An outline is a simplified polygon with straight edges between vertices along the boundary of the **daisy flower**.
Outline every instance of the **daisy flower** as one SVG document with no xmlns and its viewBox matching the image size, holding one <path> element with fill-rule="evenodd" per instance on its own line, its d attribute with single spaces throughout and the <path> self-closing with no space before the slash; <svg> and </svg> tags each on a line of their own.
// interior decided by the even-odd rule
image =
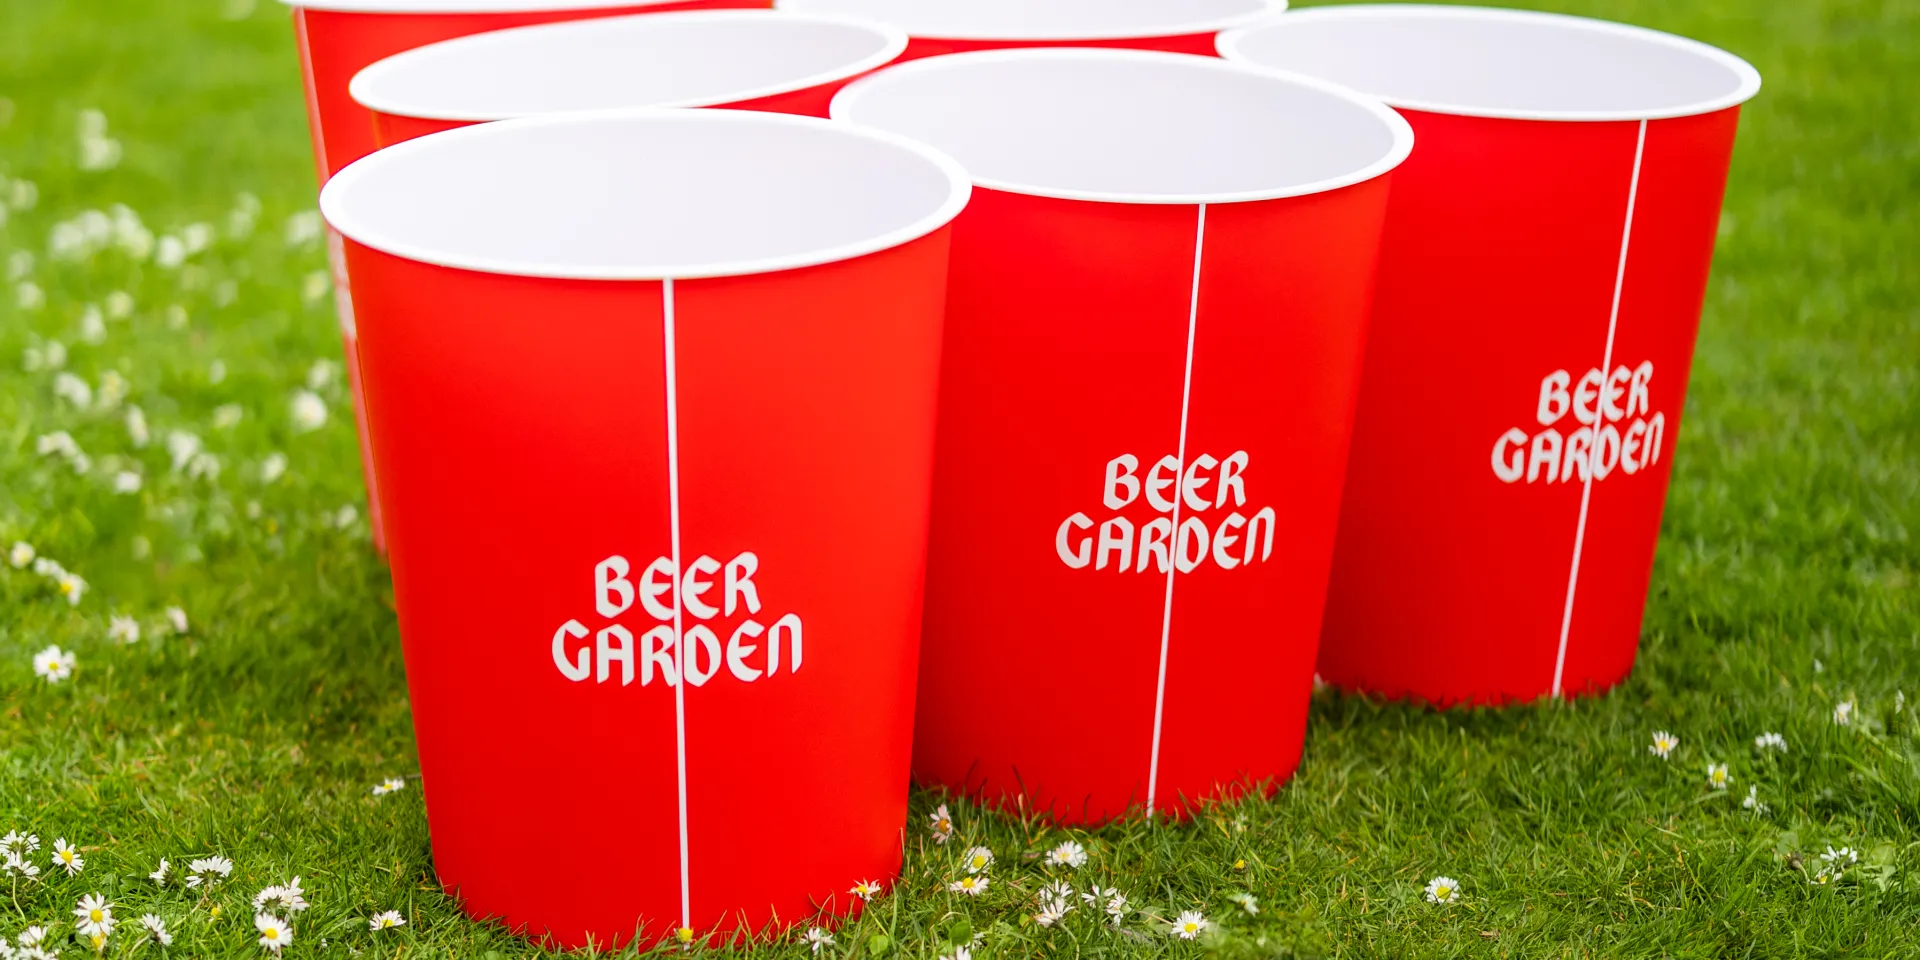
<svg viewBox="0 0 1920 960">
<path fill-rule="evenodd" d="M 44 927 L 34 925 L 28 927 L 18 935 L 17 940 L 20 946 L 30 948 L 39 946 L 44 942 L 46 932 Z"/>
<path fill-rule="evenodd" d="M 207 858 L 196 859 L 190 862 L 189 868 L 190 874 L 185 882 L 187 887 L 198 887 L 204 883 L 210 886 L 227 877 L 234 867 L 231 860 L 222 856 L 214 856 Z"/>
<path fill-rule="evenodd" d="M 947 889 L 952 892 L 956 892 L 971 896 L 977 896 L 985 892 L 991 883 L 988 877 L 975 875 L 969 875 L 949 884 Z"/>
<path fill-rule="evenodd" d="M 941 803 L 929 817 L 931 829 L 934 841 L 939 844 L 944 844 L 950 839 L 954 832 L 954 826 L 947 805 Z"/>
<path fill-rule="evenodd" d="M 169 875 L 170 866 L 168 860 L 162 858 L 159 862 L 158 868 L 147 876 L 158 885 L 165 886 Z"/>
<path fill-rule="evenodd" d="M 884 890 L 881 881 L 873 880 L 863 880 L 856 883 L 849 892 L 864 902 L 870 901 L 875 897 L 883 894 Z"/>
<path fill-rule="evenodd" d="M 214 411 L 211 423 L 213 428 L 217 430 L 226 430 L 237 426 L 244 417 L 244 409 L 238 404 L 229 404 L 218 406 Z"/>
<path fill-rule="evenodd" d="M 1709 764 L 1707 770 L 1707 776 L 1710 787 L 1715 790 L 1726 790 L 1732 781 L 1726 764 Z"/>
<path fill-rule="evenodd" d="M 1772 749 L 1784 752 L 1787 748 L 1787 744 L 1783 736 L 1776 732 L 1762 732 L 1754 741 L 1757 749 L 1763 750 Z"/>
<path fill-rule="evenodd" d="M 1085 865 L 1088 859 L 1084 847 L 1076 841 L 1068 840 L 1055 847 L 1046 854 L 1046 863 L 1051 866 L 1060 866 L 1076 869 Z"/>
<path fill-rule="evenodd" d="M 1055 880 L 1042 887 L 1038 893 L 1039 899 L 1043 901 L 1051 900 L 1068 901 L 1074 899 L 1074 890 L 1070 885 L 1062 881 Z"/>
<path fill-rule="evenodd" d="M 971 874 L 981 873 L 989 868 L 994 860 L 994 855 L 989 848 L 982 846 L 975 846 L 967 850 L 963 859 L 963 865 L 967 872 Z"/>
<path fill-rule="evenodd" d="M 372 915 L 369 919 L 369 930 L 376 932 L 382 930 L 405 925 L 406 921 L 398 911 L 390 910 Z"/>
<path fill-rule="evenodd" d="M 143 914 L 139 921 L 149 937 L 163 946 L 170 945 L 173 938 L 166 928 L 164 921 L 157 914 Z"/>
<path fill-rule="evenodd" d="M 1743 809 L 1752 810 L 1759 814 L 1765 814 L 1770 810 L 1769 806 L 1757 798 L 1757 785 L 1750 785 L 1748 793 L 1742 803 Z"/>
<path fill-rule="evenodd" d="M 1438 904 L 1452 904 L 1460 898 L 1460 887 L 1457 881 L 1452 878 L 1444 876 L 1436 876 L 1430 880 L 1424 889 L 1425 897 L 1428 902 Z"/>
<path fill-rule="evenodd" d="M 71 677 L 76 664 L 76 655 L 70 651 L 64 651 L 56 645 L 51 645 L 35 654 L 32 659 L 34 673 L 50 683 L 57 683 Z"/>
<path fill-rule="evenodd" d="M 275 452 L 270 454 L 261 461 L 259 468 L 260 481 L 264 484 L 272 484 L 285 474 L 288 464 L 288 458 L 282 453 Z"/>
<path fill-rule="evenodd" d="M 111 615 L 107 635 L 109 639 L 125 644 L 137 642 L 140 638 L 141 629 L 136 619 L 130 616 Z"/>
<path fill-rule="evenodd" d="M 84 861 L 77 847 L 71 845 L 63 838 L 58 838 L 55 843 L 52 865 L 64 868 L 69 876 L 77 875 L 84 868 Z"/>
<path fill-rule="evenodd" d="M 1833 711 L 1833 722 L 1838 725 L 1847 726 L 1851 724 L 1852 716 L 1856 708 L 1856 704 L 1852 699 L 1837 704 Z"/>
<path fill-rule="evenodd" d="M 1176 918 L 1170 931 L 1171 935 L 1186 940 L 1195 940 L 1207 929 L 1209 923 L 1199 911 L 1185 911 Z"/>
<path fill-rule="evenodd" d="M 318 395 L 308 390 L 301 390 L 296 392 L 291 403 L 291 416 L 295 427 L 300 433 L 315 430 L 325 425 L 328 413 L 325 403 Z"/>
<path fill-rule="evenodd" d="M 1652 736 L 1652 742 L 1649 748 L 1650 752 L 1661 759 L 1666 759 L 1679 743 L 1679 738 L 1666 731 L 1655 731 Z"/>
<path fill-rule="evenodd" d="M 833 935 L 825 929 L 818 927 L 809 927 L 804 936 L 804 942 L 808 944 L 812 953 L 818 954 L 822 948 L 833 945 L 834 941 Z"/>
<path fill-rule="evenodd" d="M 1034 915 L 1033 919 L 1040 927 L 1050 927 L 1062 920 L 1066 914 L 1071 911 L 1071 906 L 1061 901 L 1043 901 L 1040 911 Z"/>
<path fill-rule="evenodd" d="M 1259 911 L 1257 899 L 1253 894 L 1246 892 L 1231 895 L 1228 899 L 1238 905 L 1249 915 L 1257 915 Z"/>
<path fill-rule="evenodd" d="M 255 926 L 260 935 L 258 942 L 261 946 L 277 954 L 286 946 L 292 942 L 293 930 L 287 922 L 273 915 L 262 913 L 255 917 Z"/>
<path fill-rule="evenodd" d="M 381 796 L 404 789 L 405 784 L 403 778 L 387 778 L 374 786 L 371 791 L 373 796 Z"/>
<path fill-rule="evenodd" d="M 21 833 L 17 831 L 9 831 L 4 837 L 0 837 L 0 852 L 15 853 L 22 855 L 27 855 L 38 850 L 40 846 L 40 841 L 37 835 Z"/>
<path fill-rule="evenodd" d="M 303 912 L 309 904 L 304 900 L 299 878 L 296 876 L 290 883 L 283 885 L 271 885 L 259 891 L 253 899 L 253 907 L 257 914 L 265 914 L 270 908 L 291 913 Z"/>
<path fill-rule="evenodd" d="M 165 607 L 164 615 L 175 633 L 183 635 L 189 632 L 189 624 L 187 616 L 183 608 L 176 606 Z"/>
<path fill-rule="evenodd" d="M 151 437 L 149 427 L 143 411 L 139 406 L 131 406 L 127 410 L 124 418 L 124 422 L 131 443 L 136 449 L 144 448 L 150 441 Z"/>
<path fill-rule="evenodd" d="M 1809 883 L 1815 885 L 1829 885 L 1834 878 L 1831 874 L 1823 871 L 1809 877 Z"/>
<path fill-rule="evenodd" d="M 1819 857 L 1823 864 L 1837 874 L 1858 862 L 1858 853 L 1849 847 L 1844 846 L 1836 850 L 1829 845 L 1825 851 Z"/>
<path fill-rule="evenodd" d="M 940 960 L 972 960 L 971 951 L 967 946 L 957 946 L 952 954 L 943 956 Z"/>
<path fill-rule="evenodd" d="M 14 875 L 29 880 L 37 878 L 41 869 L 16 851 L 8 850 L 4 856 L 4 860 L 0 860 L 0 874 Z"/>
<path fill-rule="evenodd" d="M 71 606 L 78 605 L 87 587 L 85 581 L 76 575 L 69 572 L 60 576 L 57 581 L 57 589 L 68 601 Z"/>
<path fill-rule="evenodd" d="M 36 553 L 34 546 L 23 541 L 13 543 L 8 555 L 10 565 L 16 569 L 23 569 L 34 560 Z"/>
<path fill-rule="evenodd" d="M 96 894 L 89 894 L 82 897 L 73 912 L 76 919 L 76 930 L 83 935 L 103 937 L 110 934 L 115 925 L 112 913 L 112 904 L 103 897 Z"/>
<path fill-rule="evenodd" d="M 143 483 L 141 475 L 133 471 L 119 471 L 113 477 L 113 489 L 115 493 L 128 495 L 138 493 Z"/>
<path fill-rule="evenodd" d="M 1098 904 L 1107 915 L 1113 926 L 1119 927 L 1131 911 L 1128 897 L 1116 888 L 1102 888 L 1097 885 L 1092 885 L 1087 892 L 1081 895 L 1083 900 L 1090 904 Z"/>
</svg>

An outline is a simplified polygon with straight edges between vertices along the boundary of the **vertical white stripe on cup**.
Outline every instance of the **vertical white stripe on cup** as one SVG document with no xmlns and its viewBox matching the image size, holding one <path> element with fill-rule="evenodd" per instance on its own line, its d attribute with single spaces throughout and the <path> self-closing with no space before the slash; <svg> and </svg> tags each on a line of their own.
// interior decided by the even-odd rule
<svg viewBox="0 0 1920 960">
<path fill-rule="evenodd" d="M 690 928 L 690 876 L 684 698 L 685 678 L 683 617 L 680 592 L 682 549 L 681 543 L 677 411 L 677 371 L 674 284 L 672 277 L 663 280 L 663 318 L 666 422 L 671 554 L 675 579 L 673 594 L 675 684 L 674 688 L 676 731 L 679 868 L 681 899 L 681 928 Z"/>
<path fill-rule="evenodd" d="M 1150 822 L 1156 815 L 1156 795 L 1173 596 L 1175 577 L 1178 570 L 1180 517 L 1192 380 L 1192 370 L 1207 206 L 1203 202 L 1198 208 L 1194 261 L 1192 275 L 1183 378 L 1178 444 L 1176 455 L 1180 472 L 1176 476 L 1168 551 L 1168 569 L 1165 589 L 1148 784 L 1146 793 L 1147 815 Z"/>
<path fill-rule="evenodd" d="M 1603 416 L 1596 407 L 1583 485 L 1580 506 L 1551 691 L 1556 698 L 1561 696 L 1564 669 L 1594 477 L 1594 469 L 1598 462 L 1598 431 Z M 1605 389 L 1605 379 L 1611 367 L 1617 323 L 1628 257 L 1630 239 L 1648 121 L 1642 119 L 1639 124 L 1609 319 L 1601 369 L 1603 394 Z"/>
</svg>

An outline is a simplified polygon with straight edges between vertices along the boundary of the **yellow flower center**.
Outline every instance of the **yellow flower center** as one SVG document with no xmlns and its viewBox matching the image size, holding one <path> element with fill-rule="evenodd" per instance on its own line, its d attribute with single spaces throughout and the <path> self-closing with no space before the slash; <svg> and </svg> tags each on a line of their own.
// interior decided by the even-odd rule
<svg viewBox="0 0 1920 960">
<path fill-rule="evenodd" d="M 74 586 L 72 582 L 63 580 L 58 587 L 63 594 L 72 593 Z"/>
<path fill-rule="evenodd" d="M 279 935 L 278 930 L 270 926 L 264 932 L 265 938 L 272 940 L 277 940 Z"/>
<path fill-rule="evenodd" d="M 676 936 L 679 941 L 683 943 L 690 942 L 693 936 L 693 930 L 689 927 L 683 927 L 678 929 Z"/>
<path fill-rule="evenodd" d="M 64 850 L 59 852 L 59 855 L 64 862 L 71 862 L 74 856 L 73 852 L 69 850 Z"/>
<path fill-rule="evenodd" d="M 97 908 L 90 911 L 90 919 L 97 923 L 103 919 L 103 912 Z"/>
</svg>

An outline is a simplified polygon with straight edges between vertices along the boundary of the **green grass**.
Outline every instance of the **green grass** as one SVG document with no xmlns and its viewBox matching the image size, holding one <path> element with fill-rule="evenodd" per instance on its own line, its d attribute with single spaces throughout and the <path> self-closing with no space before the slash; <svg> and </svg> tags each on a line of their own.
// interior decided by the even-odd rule
<svg viewBox="0 0 1920 960">
<path fill-rule="evenodd" d="M 1093 856 L 1079 880 L 1119 886 L 1146 910 L 1118 934 L 1081 911 L 1052 931 L 1033 926 L 1017 893 L 1043 872 L 1022 856 L 1058 843 L 1060 831 L 955 804 L 963 838 L 999 852 L 994 892 L 971 901 L 940 892 L 964 843 L 931 846 L 922 825 L 936 797 L 916 796 L 906 877 L 830 950 L 868 957 L 884 931 L 896 957 L 934 957 L 971 932 L 987 956 L 1908 957 L 1920 951 L 1920 727 L 1895 695 L 1920 696 L 1920 122 L 1920 5 L 1913 0 L 1564 0 L 1551 6 L 1672 29 L 1743 53 L 1768 79 L 1744 118 L 1638 666 L 1630 681 L 1607 697 L 1501 711 L 1441 712 L 1337 697 L 1315 703 L 1303 767 L 1278 796 L 1215 808 L 1180 826 L 1121 825 L 1081 835 Z M 170 923 L 176 956 L 258 957 L 247 899 L 262 885 L 302 876 L 311 901 L 288 956 L 522 957 L 540 952 L 496 927 L 469 921 L 435 884 L 418 786 L 372 798 L 371 784 L 416 768 L 392 599 L 361 519 L 340 524 L 342 506 L 364 506 L 346 399 L 338 378 L 318 389 L 333 415 L 321 430 L 296 433 L 288 407 L 318 361 L 338 355 L 329 302 L 303 293 L 324 262 L 318 245 L 286 242 L 288 218 L 313 208 L 314 184 L 295 59 L 284 11 L 265 0 L 0 0 L 0 174 L 37 185 L 37 202 L 0 225 L 0 261 L 26 250 L 43 305 L 22 310 L 13 281 L 0 286 L 0 546 L 24 539 L 88 580 L 89 592 L 73 607 L 30 572 L 0 568 L 0 827 L 31 831 L 83 845 L 82 874 L 0 884 L 0 934 L 49 923 L 69 960 L 89 950 L 71 940 L 73 902 L 89 891 L 113 897 L 124 924 L 151 910 Z M 122 202 L 158 236 L 206 221 L 218 238 L 177 271 L 112 250 L 69 262 L 48 255 L 55 224 Z M 55 395 L 55 374 L 21 362 L 52 339 L 67 346 L 66 368 L 96 389 L 115 371 L 151 425 L 153 443 L 135 450 L 119 412 L 81 411 Z M 144 881 L 155 861 L 229 855 L 235 877 L 204 897 Z M 124 157 L 111 171 L 77 170 L 81 109 L 103 110 Z M 1831 843 L 1863 850 L 1866 860 L 1833 886 L 1812 886 L 1800 864 Z M 192 431 L 221 466 L 216 479 L 171 471 L 165 437 Z M 1176 944 L 1150 919 L 1202 909 L 1219 928 L 1200 944 Z M 51 643 L 77 652 L 75 677 L 53 686 L 33 676 L 30 655 Z M 106 319 L 100 343 L 82 343 L 82 314 L 120 290 L 132 296 L 131 316 Z M 86 476 L 36 449 L 39 436 L 65 429 L 93 461 Z M 1465 902 L 1438 908 L 1420 890 L 1437 873 L 1461 879 Z M 110 613 L 137 617 L 145 636 L 124 646 L 106 636 Z M 1674 730 L 1683 742 L 1666 763 L 1646 750 L 1653 729 Z M 398 908 L 410 925 L 374 936 L 365 916 Z M 193 620 L 185 636 L 161 630 L 163 608 L 179 604 Z M 230 222 L 243 191 L 259 200 L 254 230 Z M 285 477 L 263 483 L 259 465 L 274 451 L 289 458 Z M 1707 762 L 1730 764 L 1733 790 L 1708 789 Z M 149 952 L 123 924 L 107 954 Z M 1779 730 L 1791 749 L 1762 756 L 1752 737 Z M 139 494 L 113 493 L 117 470 L 143 474 Z M 1739 807 L 1749 784 L 1772 809 L 1762 817 Z M 789 940 L 753 952 L 799 958 L 807 949 Z M 1852 726 L 1831 722 L 1836 701 L 1860 705 Z M 212 423 L 226 403 L 244 414 L 229 430 Z M 1240 891 L 1259 897 L 1257 917 L 1227 899 Z"/>
</svg>

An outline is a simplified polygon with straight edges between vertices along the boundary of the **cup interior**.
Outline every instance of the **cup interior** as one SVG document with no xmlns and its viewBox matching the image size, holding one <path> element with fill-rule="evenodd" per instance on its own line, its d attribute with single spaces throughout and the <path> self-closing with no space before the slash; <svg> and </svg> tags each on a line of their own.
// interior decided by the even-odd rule
<svg viewBox="0 0 1920 960">
<path fill-rule="evenodd" d="M 898 25 L 912 36 L 964 40 L 1023 40 L 1030 41 L 1124 39 L 1209 33 L 1250 22 L 1286 9 L 1286 0 L 776 0 L 777 8 L 799 12 L 835 13 L 867 17 Z"/>
<path fill-rule="evenodd" d="M 1043 48 L 960 54 L 919 60 L 883 70 L 846 87 L 832 102 L 832 116 L 919 139 L 957 158 L 980 186 L 1035 195 L 1114 202 L 1159 203 L 1230 202 L 1314 193 L 1379 175 L 1404 159 L 1413 139 L 1405 121 L 1384 105 L 1318 81 L 1285 77 L 1208 58 L 1128 50 Z"/>
<path fill-rule="evenodd" d="M 522 27 L 467 36 L 407 51 L 369 66 L 352 80 L 351 93 L 360 104 L 387 114 L 452 121 L 488 121 L 574 110 L 709 106 L 791 92 L 853 76 L 886 64 L 906 48 L 906 35 L 893 27 L 849 18 L 755 10 L 723 10 L 610 17 Z"/>
<path fill-rule="evenodd" d="M 1302 73 L 1339 83 L 1407 108 L 1457 114 L 1528 119 L 1648 119 L 1704 113 L 1742 102 L 1759 89 L 1759 75 L 1746 61 L 1711 46 L 1661 32 L 1586 18 L 1489 8 L 1386 4 L 1325 8 L 1291 13 L 1221 36 L 1218 48 L 1227 59 Z"/>
<path fill-rule="evenodd" d="M 567 115 L 476 125 L 419 138 L 365 157 L 338 173 L 321 192 L 321 211 L 336 230 L 359 243 L 397 256 L 462 269 L 527 276 L 609 279 L 690 278 L 758 273 L 838 261 L 896 246 L 936 230 L 960 211 L 970 192 L 964 173 L 950 158 L 914 141 L 812 118 L 727 110 L 660 110 Z"/>
</svg>

